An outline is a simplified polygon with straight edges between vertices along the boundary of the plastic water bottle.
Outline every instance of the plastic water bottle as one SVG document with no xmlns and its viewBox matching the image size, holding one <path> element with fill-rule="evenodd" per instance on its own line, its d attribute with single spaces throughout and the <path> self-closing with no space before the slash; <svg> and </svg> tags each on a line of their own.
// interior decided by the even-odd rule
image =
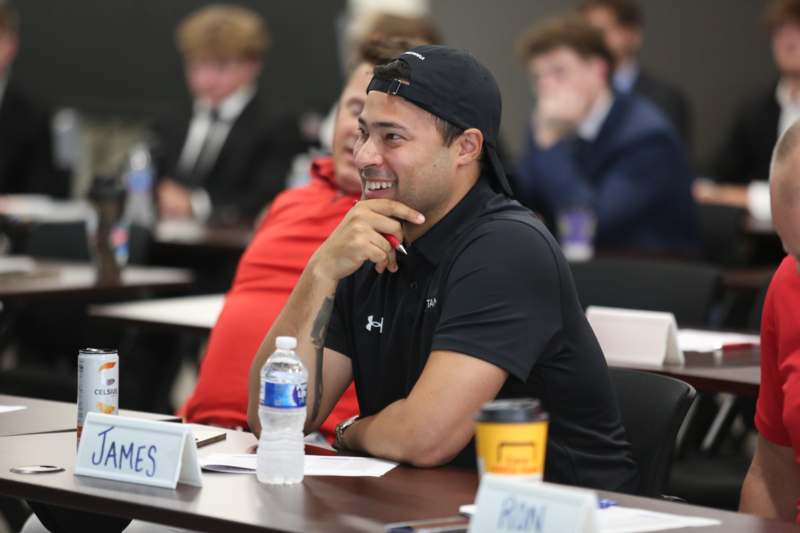
<svg viewBox="0 0 800 533">
<path fill-rule="evenodd" d="M 297 343 L 295 337 L 277 337 L 276 342 L 276 351 L 271 355 L 262 368 L 260 376 L 260 397 L 259 416 L 262 429 L 257 454 L 257 477 L 260 482 L 270 484 L 293 484 L 301 482 L 304 476 L 304 452 L 303 429 L 306 417 L 306 400 L 308 373 L 302 362 L 294 351 Z"/>
<path fill-rule="evenodd" d="M 125 181 L 127 188 L 127 198 L 124 218 L 127 225 L 136 225 L 146 228 L 152 227 L 156 219 L 153 201 L 153 187 L 155 171 L 149 149 L 144 142 L 133 145 L 130 151 L 125 177 Z"/>
<path fill-rule="evenodd" d="M 53 159 L 57 168 L 69 172 L 70 178 L 78 175 L 80 165 L 82 161 L 84 148 L 81 141 L 82 127 L 80 114 L 74 109 L 68 108 L 62 108 L 57 111 L 53 117 L 52 124 L 53 150 Z"/>
</svg>

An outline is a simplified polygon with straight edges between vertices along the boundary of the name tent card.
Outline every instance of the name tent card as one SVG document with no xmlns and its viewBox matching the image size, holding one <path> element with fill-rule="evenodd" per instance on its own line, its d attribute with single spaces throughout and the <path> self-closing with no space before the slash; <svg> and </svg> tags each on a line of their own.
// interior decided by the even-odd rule
<svg viewBox="0 0 800 533">
<path fill-rule="evenodd" d="M 586 312 L 586 316 L 608 362 L 642 364 L 661 366 L 665 364 L 684 365 L 684 356 L 678 345 L 676 321 L 672 313 L 589 306 Z"/>
<path fill-rule="evenodd" d="M 202 480 L 195 441 L 190 427 L 181 424 L 137 419 L 91 412 L 87 414 L 78 450 L 75 474 L 112 480 L 175 489 L 178 482 L 201 487 Z"/>
<path fill-rule="evenodd" d="M 499 532 L 556 533 L 597 533 L 597 497 L 594 492 L 583 489 L 570 488 L 547 483 L 527 481 L 489 474 L 482 475 L 476 502 L 476 509 L 470 523 L 469 533 L 476 533 L 488 531 Z"/>
</svg>

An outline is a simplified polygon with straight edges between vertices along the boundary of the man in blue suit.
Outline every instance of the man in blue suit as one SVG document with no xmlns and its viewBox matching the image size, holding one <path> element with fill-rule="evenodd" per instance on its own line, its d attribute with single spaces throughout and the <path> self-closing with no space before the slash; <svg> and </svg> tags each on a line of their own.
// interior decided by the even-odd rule
<svg viewBox="0 0 800 533">
<path fill-rule="evenodd" d="M 522 39 L 520 49 L 529 73 L 536 102 L 518 168 L 516 191 L 522 202 L 539 211 L 551 222 L 561 214 L 575 209 L 590 210 L 596 219 L 595 247 L 599 250 L 684 255 L 694 253 L 698 244 L 695 212 L 691 192 L 692 176 L 684 148 L 676 132 L 659 110 L 636 95 L 624 95 L 614 92 L 610 84 L 614 60 L 600 32 L 578 17 L 568 16 L 549 20 L 532 28 Z"/>
</svg>

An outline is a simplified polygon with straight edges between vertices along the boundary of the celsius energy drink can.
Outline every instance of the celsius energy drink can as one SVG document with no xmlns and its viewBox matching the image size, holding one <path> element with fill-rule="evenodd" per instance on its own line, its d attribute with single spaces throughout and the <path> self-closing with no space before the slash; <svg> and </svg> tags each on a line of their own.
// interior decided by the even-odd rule
<svg viewBox="0 0 800 533">
<path fill-rule="evenodd" d="M 116 415 L 118 411 L 119 363 L 118 351 L 114 350 L 91 348 L 84 348 L 79 351 L 78 364 L 78 398 L 77 437 L 80 438 L 86 415 L 90 412 L 97 412 Z"/>
</svg>

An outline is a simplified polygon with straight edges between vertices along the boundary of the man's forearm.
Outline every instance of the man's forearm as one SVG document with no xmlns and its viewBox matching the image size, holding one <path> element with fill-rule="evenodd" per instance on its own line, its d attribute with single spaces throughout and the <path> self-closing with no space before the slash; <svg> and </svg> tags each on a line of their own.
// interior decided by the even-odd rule
<svg viewBox="0 0 800 533">
<path fill-rule="evenodd" d="M 309 374 L 307 425 L 312 425 L 320 415 L 320 403 L 323 397 L 322 376 L 322 357 L 327 326 L 333 307 L 333 301 L 337 282 L 318 274 L 313 264 L 309 263 L 286 304 L 272 326 L 258 350 L 250 368 L 249 383 L 248 422 L 255 435 L 260 435 L 260 423 L 258 417 L 258 405 L 261 368 L 275 347 L 275 339 L 279 336 L 295 336 L 298 342 L 297 352 L 307 369 Z"/>
<path fill-rule="evenodd" d="M 765 481 L 759 472 L 754 472 L 752 468 L 746 476 L 742 486 L 740 501 L 740 511 L 746 513 L 769 518 L 786 518 L 780 511 L 778 503 L 774 500 L 774 495 Z"/>
<path fill-rule="evenodd" d="M 397 400 L 375 415 L 360 419 L 344 432 L 344 445 L 348 450 L 364 452 L 370 455 L 422 467 L 438 466 L 447 462 L 457 453 L 459 449 L 449 449 L 446 443 L 437 438 L 433 421 L 429 424 L 420 424 L 418 418 L 413 415 L 407 400 Z"/>
<path fill-rule="evenodd" d="M 800 473 L 794 459 L 794 453 L 791 447 L 787 447 L 771 443 L 759 435 L 755 454 L 742 486 L 740 502 L 740 511 L 768 518 L 777 518 L 787 521 L 794 521 L 797 511 L 797 499 L 800 494 Z"/>
</svg>

